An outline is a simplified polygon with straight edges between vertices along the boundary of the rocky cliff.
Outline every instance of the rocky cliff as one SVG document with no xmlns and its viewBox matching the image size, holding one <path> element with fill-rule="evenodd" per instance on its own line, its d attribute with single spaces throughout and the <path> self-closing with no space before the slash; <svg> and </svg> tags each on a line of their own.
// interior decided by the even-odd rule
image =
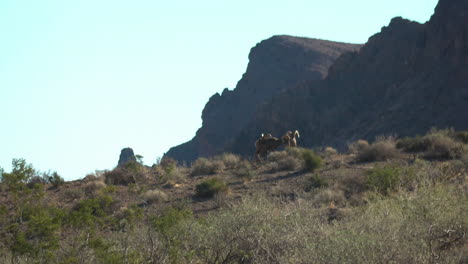
<svg viewBox="0 0 468 264">
<path fill-rule="evenodd" d="M 323 79 L 327 74 L 328 68 L 342 53 L 359 49 L 360 45 L 341 43 L 314 39 L 285 36 L 276 36 L 258 43 L 251 51 L 249 55 L 249 63 L 246 71 L 234 90 L 225 89 L 221 95 L 217 93 L 210 98 L 202 113 L 202 126 L 191 141 L 170 149 L 165 156 L 171 157 L 181 161 L 191 161 L 201 156 L 209 156 L 223 152 L 231 145 L 233 140 L 238 134 L 251 120 L 259 106 L 267 103 L 275 96 L 289 88 L 294 87 L 304 82 Z"/>
<path fill-rule="evenodd" d="M 238 134 L 234 142 L 225 150 L 249 155 L 253 150 L 252 143 L 260 132 L 266 131 L 278 134 L 288 130 L 298 129 L 301 133 L 300 144 L 308 147 L 330 145 L 342 148 L 349 142 L 361 138 L 372 140 L 375 136 L 384 134 L 409 135 L 422 134 L 432 127 L 452 127 L 462 130 L 468 129 L 468 0 L 440 0 L 431 19 L 425 25 L 403 19 L 399 17 L 393 19 L 387 27 L 382 28 L 381 32 L 371 37 L 367 43 L 357 52 L 344 54 L 331 67 L 328 75 L 325 80 L 305 83 L 276 96 L 255 113 L 254 119 Z"/>
</svg>

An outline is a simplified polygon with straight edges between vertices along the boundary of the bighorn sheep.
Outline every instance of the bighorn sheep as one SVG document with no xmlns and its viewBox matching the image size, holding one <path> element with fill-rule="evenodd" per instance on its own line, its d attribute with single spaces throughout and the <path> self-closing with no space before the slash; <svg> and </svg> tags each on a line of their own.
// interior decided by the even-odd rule
<svg viewBox="0 0 468 264">
<path fill-rule="evenodd" d="M 287 143 L 284 139 L 284 138 L 279 139 L 279 138 L 272 137 L 271 133 L 266 135 L 262 134 L 261 136 L 255 143 L 256 150 L 254 156 L 255 161 L 259 161 L 260 159 L 260 155 L 262 156 L 266 156 L 268 152 L 272 151 L 276 149 L 281 145 Z"/>
<path fill-rule="evenodd" d="M 289 147 L 297 147 L 297 138 L 301 137 L 298 131 L 297 129 L 294 133 L 290 131 L 286 132 L 286 133 L 282 138 L 284 142 L 286 142 Z"/>
</svg>

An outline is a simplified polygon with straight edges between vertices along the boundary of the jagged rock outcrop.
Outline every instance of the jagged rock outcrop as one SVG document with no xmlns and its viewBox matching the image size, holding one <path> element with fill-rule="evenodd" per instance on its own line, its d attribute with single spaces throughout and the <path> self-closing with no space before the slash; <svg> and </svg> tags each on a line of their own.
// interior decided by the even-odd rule
<svg viewBox="0 0 468 264">
<path fill-rule="evenodd" d="M 435 13 L 427 23 L 421 24 L 396 17 L 379 33 L 371 37 L 358 52 L 343 54 L 330 69 L 329 74 L 325 80 L 307 83 L 289 90 L 277 96 L 257 111 L 252 121 L 240 132 L 227 151 L 246 154 L 252 153 L 252 144 L 260 130 L 274 133 L 294 129 L 301 131 L 300 145 L 308 147 L 330 145 L 342 148 L 349 142 L 362 138 L 372 140 L 375 136 L 385 134 L 408 135 L 423 134 L 432 127 L 451 127 L 462 130 L 468 129 L 468 0 L 440 0 L 435 10 Z"/>
<path fill-rule="evenodd" d="M 118 163 L 118 167 L 122 167 L 123 166 L 129 162 L 135 162 L 136 160 L 136 156 L 135 158 L 134 152 L 132 148 L 127 147 L 127 148 L 122 149 L 120 155 Z"/>
<path fill-rule="evenodd" d="M 460 130 L 468 130 L 468 0 L 440 0 L 431 19 L 427 23 L 421 24 L 398 17 L 393 19 L 388 26 L 382 28 L 381 32 L 371 37 L 361 49 L 343 53 L 330 68 L 325 79 L 303 77 L 307 75 L 288 75 L 284 73 L 285 69 L 299 71 L 313 68 L 305 63 L 312 58 L 301 56 L 287 56 L 287 49 L 272 49 L 269 56 L 256 58 L 257 52 L 265 41 L 252 50 L 248 70 L 234 91 L 224 91 L 222 95 L 212 96 L 203 113 L 203 126 L 192 141 L 170 150 L 167 154 L 178 159 L 191 160 L 199 156 L 206 156 L 224 151 L 250 155 L 254 152 L 253 142 L 264 132 L 280 135 L 288 130 L 299 130 L 301 134 L 299 145 L 309 147 L 329 145 L 343 149 L 347 143 L 360 138 L 371 140 L 377 135 L 390 134 L 404 136 L 424 133 L 432 127 L 453 127 Z M 294 59 L 302 58 L 302 64 L 295 64 Z M 277 84 L 271 91 L 264 88 Z M 285 59 L 278 64 L 276 58 Z"/>
<path fill-rule="evenodd" d="M 361 45 L 334 42 L 314 39 L 285 36 L 276 36 L 258 43 L 251 51 L 249 55 L 249 63 L 246 72 L 238 83 L 235 89 L 231 91 L 226 88 L 221 95 L 217 93 L 210 98 L 202 113 L 203 124 L 191 141 L 170 149 L 165 156 L 174 158 L 178 160 L 191 161 L 201 156 L 209 156 L 223 152 L 232 142 L 233 138 L 248 124 L 257 108 L 271 100 L 274 96 L 289 88 L 306 81 L 323 79 L 326 75 L 329 67 L 342 53 L 359 49 Z"/>
</svg>

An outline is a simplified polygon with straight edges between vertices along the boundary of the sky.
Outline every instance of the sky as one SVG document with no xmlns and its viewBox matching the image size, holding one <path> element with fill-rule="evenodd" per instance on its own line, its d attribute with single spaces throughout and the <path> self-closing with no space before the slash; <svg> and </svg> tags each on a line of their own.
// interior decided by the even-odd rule
<svg viewBox="0 0 468 264">
<path fill-rule="evenodd" d="M 129 147 L 142 156 L 145 164 L 151 165 L 172 147 L 190 140 L 202 123 L 201 113 L 209 97 L 225 88 L 234 89 L 247 67 L 249 50 L 259 42 L 275 35 L 289 35 L 352 43 L 364 43 L 394 17 L 399 16 L 422 23 L 426 22 L 434 12 L 438 0 L 344 0 L 236 1 L 82 0 L 78 1 L 56 0 L 0 0 L 0 167 L 10 172 L 12 158 L 23 158 L 40 171 L 56 171 L 67 180 L 79 179 L 96 170 L 112 169 L 116 166 L 121 148 Z"/>
</svg>

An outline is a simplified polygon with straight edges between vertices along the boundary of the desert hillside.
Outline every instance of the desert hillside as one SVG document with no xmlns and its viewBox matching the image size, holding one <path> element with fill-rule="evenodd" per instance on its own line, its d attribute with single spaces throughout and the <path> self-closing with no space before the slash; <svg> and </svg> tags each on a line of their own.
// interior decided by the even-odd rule
<svg viewBox="0 0 468 264">
<path fill-rule="evenodd" d="M 431 130 L 427 135 L 411 138 L 382 137 L 371 143 L 361 140 L 351 143 L 345 153 L 329 147 L 317 149 L 293 148 L 272 152 L 260 161 L 253 163 L 236 155 L 227 153 L 211 158 L 198 158 L 190 168 L 179 165 L 175 160 L 166 158 L 149 167 L 140 164 L 139 157 L 122 155 L 120 166 L 110 171 L 97 172 L 77 181 L 65 182 L 55 173 L 38 174 L 25 160 L 14 160 L 11 173 L 3 173 L 0 187 L 0 263 L 362 263 L 466 263 L 468 259 L 468 132 L 458 132 L 451 130 Z"/>
</svg>

